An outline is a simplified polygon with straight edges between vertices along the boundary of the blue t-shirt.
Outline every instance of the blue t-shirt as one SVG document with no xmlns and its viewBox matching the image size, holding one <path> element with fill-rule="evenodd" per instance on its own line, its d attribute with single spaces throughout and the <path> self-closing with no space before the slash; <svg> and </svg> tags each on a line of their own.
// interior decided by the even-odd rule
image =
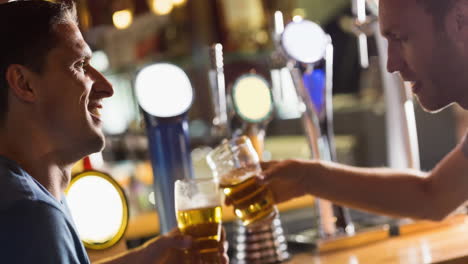
<svg viewBox="0 0 468 264">
<path fill-rule="evenodd" d="M 71 216 L 64 200 L 59 202 L 38 182 L 25 171 L 15 162 L 0 156 L 0 263 L 10 264 L 56 264 L 90 264 L 89 260 L 85 250 L 79 238 Z"/>
</svg>

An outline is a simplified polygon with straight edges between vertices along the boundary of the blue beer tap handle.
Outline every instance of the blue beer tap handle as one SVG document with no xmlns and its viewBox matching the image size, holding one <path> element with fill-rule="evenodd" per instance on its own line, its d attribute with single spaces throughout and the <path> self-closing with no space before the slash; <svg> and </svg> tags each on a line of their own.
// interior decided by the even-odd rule
<svg viewBox="0 0 468 264">
<path fill-rule="evenodd" d="M 174 184 L 177 179 L 193 178 L 192 160 L 190 154 L 190 146 L 188 132 L 188 122 L 185 114 L 181 116 L 172 118 L 157 118 L 146 113 L 144 114 L 146 123 L 150 154 L 153 168 L 154 180 L 154 187 L 156 206 L 159 216 L 161 233 L 165 233 L 177 226 L 176 214 L 174 203 Z"/>
</svg>

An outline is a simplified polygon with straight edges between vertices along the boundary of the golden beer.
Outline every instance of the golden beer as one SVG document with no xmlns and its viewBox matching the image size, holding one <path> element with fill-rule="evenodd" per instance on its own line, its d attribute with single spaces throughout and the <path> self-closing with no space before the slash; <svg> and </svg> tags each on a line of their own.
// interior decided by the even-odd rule
<svg viewBox="0 0 468 264">
<path fill-rule="evenodd" d="M 220 205 L 214 207 L 210 207 L 177 211 L 177 220 L 179 228 L 183 234 L 191 236 L 195 241 L 194 249 L 197 251 L 203 264 L 213 264 L 220 263 L 221 256 L 219 250 L 221 235 L 221 226 L 222 214 Z"/>
<path fill-rule="evenodd" d="M 219 249 L 219 244 L 221 237 L 221 227 L 222 213 L 220 205 L 215 207 L 211 207 L 185 210 L 181 210 L 177 212 L 177 218 L 178 226 L 181 232 L 194 238 L 197 248 L 201 254 L 210 253 L 218 253 Z"/>
<path fill-rule="evenodd" d="M 228 175 L 221 177 L 220 182 L 220 187 L 223 189 L 224 193 L 234 206 L 237 217 L 240 218 L 244 225 L 248 225 L 273 219 L 276 215 L 277 211 L 271 191 L 260 182 L 257 176 L 258 170 L 247 167 L 231 171 Z"/>
<path fill-rule="evenodd" d="M 196 256 L 199 260 L 199 264 L 217 264 L 222 263 L 222 256 L 220 250 L 222 223 L 221 195 L 218 182 L 211 178 L 207 179 L 191 179 L 177 180 L 175 183 L 175 198 L 176 216 L 179 230 L 184 234 L 192 237 L 194 242 L 193 246 L 190 250 L 192 256 Z"/>
</svg>

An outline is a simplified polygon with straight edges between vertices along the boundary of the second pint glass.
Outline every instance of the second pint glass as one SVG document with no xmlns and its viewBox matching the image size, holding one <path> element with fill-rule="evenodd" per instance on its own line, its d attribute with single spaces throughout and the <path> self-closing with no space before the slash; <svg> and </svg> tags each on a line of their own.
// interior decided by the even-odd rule
<svg viewBox="0 0 468 264">
<path fill-rule="evenodd" d="M 226 196 L 234 206 L 236 216 L 240 219 L 245 226 L 272 221 L 277 214 L 277 209 L 275 205 L 271 191 L 259 181 L 258 176 L 261 172 L 258 156 L 250 141 L 247 137 L 243 136 L 227 141 L 225 141 L 208 154 L 207 161 L 215 177 L 219 182 L 221 188 Z"/>
<path fill-rule="evenodd" d="M 175 182 L 175 203 L 178 226 L 183 234 L 191 236 L 195 241 L 195 247 L 202 260 L 202 263 L 221 263 L 221 257 L 219 252 L 222 224 L 221 196 L 217 182 L 211 179 L 193 179 L 179 180 Z"/>
</svg>

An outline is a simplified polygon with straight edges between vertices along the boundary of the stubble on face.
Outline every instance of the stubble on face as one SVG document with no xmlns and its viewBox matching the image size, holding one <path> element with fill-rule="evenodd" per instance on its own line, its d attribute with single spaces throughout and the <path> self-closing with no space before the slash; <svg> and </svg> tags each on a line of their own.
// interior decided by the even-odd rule
<svg viewBox="0 0 468 264">
<path fill-rule="evenodd" d="M 429 111 L 438 111 L 443 109 L 453 103 L 458 103 L 463 96 L 462 92 L 466 84 L 465 71 L 465 63 L 453 42 L 445 32 L 438 32 L 436 35 L 436 39 L 432 56 L 431 56 L 427 66 L 427 77 L 430 83 L 433 87 L 434 93 L 431 102 L 433 103 L 427 107 Z"/>
<path fill-rule="evenodd" d="M 427 3 L 432 3 L 433 7 L 426 10 L 436 10 L 433 15 L 434 41 L 432 53 L 426 67 L 427 71 L 427 77 L 433 86 L 434 96 L 431 101 L 433 105 L 429 105 L 428 110 L 432 112 L 439 111 L 454 103 L 467 106 L 464 102 L 468 100 L 468 94 L 466 91 L 468 87 L 467 65 L 468 59 L 457 44 L 460 40 L 459 35 L 462 32 L 457 27 L 461 25 L 452 23 L 460 18 L 460 15 L 466 16 L 466 14 L 459 13 L 454 3 L 458 1 L 447 0 L 445 4 L 438 1 L 430 1 Z M 438 8 L 442 9 L 438 11 Z"/>
<path fill-rule="evenodd" d="M 93 87 L 93 82 L 85 72 L 80 70 L 76 65 L 83 58 L 89 57 L 91 54 L 88 46 L 85 42 L 76 24 L 71 21 L 68 23 L 58 25 L 55 29 L 58 40 L 58 46 L 52 50 L 48 56 L 47 65 L 42 84 L 43 91 L 41 95 L 42 114 L 43 118 L 49 138 L 53 147 L 52 151 L 58 156 L 62 156 L 65 161 L 74 162 L 92 153 L 101 151 L 104 147 L 104 136 L 100 125 L 94 122 L 89 112 L 89 105 Z"/>
<path fill-rule="evenodd" d="M 433 14 L 428 13 L 428 9 L 417 0 L 381 0 L 380 3 L 381 20 L 382 28 L 388 31 L 402 32 L 403 35 L 407 34 L 407 41 L 401 44 L 401 48 L 399 54 L 389 54 L 389 56 L 401 56 L 403 62 L 397 70 L 401 72 L 403 76 L 411 76 L 409 81 L 417 81 L 419 86 L 416 94 L 422 107 L 431 112 L 439 110 L 457 101 L 460 97 L 460 91 L 463 90 L 465 75 L 463 72 L 465 64 L 455 46 L 452 38 L 449 37 L 443 27 L 444 21 L 440 24 L 435 23 L 436 19 Z"/>
</svg>

